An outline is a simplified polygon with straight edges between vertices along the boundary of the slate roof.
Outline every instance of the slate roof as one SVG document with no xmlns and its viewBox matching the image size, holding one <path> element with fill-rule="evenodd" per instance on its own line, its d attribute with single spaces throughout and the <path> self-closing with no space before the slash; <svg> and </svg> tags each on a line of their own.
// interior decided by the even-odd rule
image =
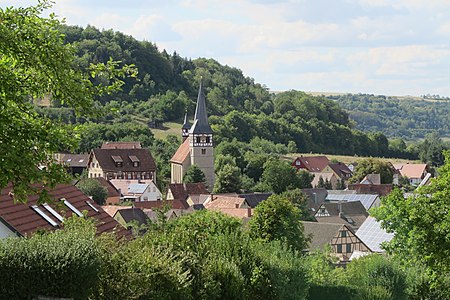
<svg viewBox="0 0 450 300">
<path fill-rule="evenodd" d="M 190 153 L 189 139 L 187 138 L 179 147 L 176 152 L 171 159 L 170 162 L 175 163 L 182 164 Z"/>
<path fill-rule="evenodd" d="M 179 184 L 171 183 L 173 184 L 169 184 L 169 188 L 172 193 L 174 200 L 186 200 L 189 195 L 191 195 L 210 194 L 203 183 L 191 183 Z"/>
<path fill-rule="evenodd" d="M 194 122 L 191 128 L 190 129 L 189 133 L 195 133 L 212 134 L 213 132 L 208 122 L 208 120 L 206 108 L 206 102 L 205 95 L 203 89 L 202 83 L 200 83 L 197 101 L 195 113 L 194 118 Z"/>
<path fill-rule="evenodd" d="M 337 203 L 322 203 L 321 207 L 325 207 L 330 216 L 317 216 L 318 212 L 320 211 L 320 207 L 319 209 L 315 216 L 316 220 L 321 223 L 331 223 L 344 224 L 350 227 L 355 230 L 359 228 L 366 219 L 368 214 L 365 208 L 360 201 L 355 201 L 353 202 L 342 202 L 341 204 Z M 341 205 L 343 216 L 340 216 L 339 205 Z"/>
<path fill-rule="evenodd" d="M 343 224 L 330 223 L 326 223 L 310 222 L 302 221 L 304 229 L 304 236 L 310 236 L 311 238 L 308 249 L 310 250 L 322 249 L 323 247 L 331 242 L 333 238 L 337 237 L 339 232 L 344 226 Z"/>
<path fill-rule="evenodd" d="M 88 165 L 89 158 L 89 154 L 63 154 L 62 157 L 61 161 L 66 165 L 72 167 L 85 167 L 85 169 Z"/>
<path fill-rule="evenodd" d="M 245 199 L 247 203 L 251 208 L 255 208 L 259 203 L 265 200 L 273 194 L 271 193 L 250 193 L 246 194 L 239 194 L 238 197 L 243 198 Z"/>
<path fill-rule="evenodd" d="M 140 142 L 106 142 L 102 144 L 101 149 L 140 149 L 142 148 Z"/>
<path fill-rule="evenodd" d="M 152 156 L 147 149 L 94 149 L 93 153 L 98 161 L 99 164 L 104 171 L 112 171 L 135 172 L 150 172 L 156 170 L 156 165 Z M 113 156 L 122 158 L 123 163 L 123 167 L 117 167 L 113 159 Z M 134 167 L 131 157 L 137 156 L 139 162 L 139 167 Z"/>
<path fill-rule="evenodd" d="M 27 236 L 41 229 L 50 230 L 61 228 L 61 221 L 42 205 L 37 205 L 38 195 L 29 195 L 26 203 L 14 203 L 13 197 L 10 193 L 12 187 L 9 183 L 7 187 L 1 190 L 0 201 L 0 218 L 3 223 L 21 236 Z M 49 206 L 63 217 L 70 217 L 73 213 L 71 209 L 59 200 L 64 197 L 68 202 L 80 212 L 87 211 L 87 217 L 92 217 L 96 219 L 97 233 L 112 232 L 116 232 L 118 236 L 130 236 L 131 233 L 120 225 L 99 206 L 84 194 L 75 186 L 66 184 L 59 184 L 53 189 L 48 191 L 50 198 L 54 201 Z M 35 204 L 56 226 L 51 225 L 48 221 L 32 208 Z M 98 210 L 97 213 L 92 207 Z M 35 188 L 40 188 L 36 184 Z"/>
<path fill-rule="evenodd" d="M 150 219 L 144 212 L 142 209 L 138 208 L 126 208 L 128 209 L 123 209 L 117 210 L 116 214 L 114 215 L 120 214 L 126 223 L 128 223 L 132 221 L 137 221 L 139 225 L 147 224 Z"/>
<path fill-rule="evenodd" d="M 188 129 L 188 131 L 191 127 L 191 126 L 187 118 L 187 112 L 184 117 L 184 121 L 182 127 L 182 129 Z"/>
</svg>

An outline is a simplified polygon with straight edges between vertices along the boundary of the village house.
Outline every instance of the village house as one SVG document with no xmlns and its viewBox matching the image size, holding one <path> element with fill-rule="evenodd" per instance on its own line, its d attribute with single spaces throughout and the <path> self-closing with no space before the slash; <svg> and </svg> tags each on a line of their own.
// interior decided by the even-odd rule
<svg viewBox="0 0 450 300">
<path fill-rule="evenodd" d="M 415 185 L 415 186 L 419 185 L 429 172 L 428 173 L 428 168 L 427 164 L 411 164 L 405 163 L 407 164 L 394 164 L 394 168 L 399 172 L 402 177 L 406 177 L 408 178 L 411 185 Z"/>
<path fill-rule="evenodd" d="M 362 252 L 366 252 L 370 253 L 371 251 L 367 245 L 355 234 L 352 228 L 344 224 L 343 224 L 308 222 L 302 222 L 305 236 L 311 238 L 307 251 L 322 250 L 328 245 L 330 246 L 334 255 L 338 257 L 341 263 L 345 263 L 349 261 L 352 255 L 355 251 Z"/>
<path fill-rule="evenodd" d="M 367 218 L 356 232 L 356 234 L 369 248 L 373 252 L 384 252 L 380 245 L 384 242 L 388 242 L 393 239 L 394 233 L 388 233 L 382 228 L 380 224 L 374 217 L 369 216 Z"/>
<path fill-rule="evenodd" d="M 203 183 L 172 183 L 169 184 L 166 196 L 166 200 L 174 203 L 178 203 L 182 204 L 182 208 L 188 209 L 186 208 L 192 207 L 195 209 L 199 209 L 203 208 L 203 204 L 207 199 L 209 197 L 209 193 L 206 187 Z"/>
<path fill-rule="evenodd" d="M 141 180 L 151 180 L 156 181 L 156 165 L 153 158 L 148 150 L 136 148 L 132 149 L 103 149 L 101 148 L 92 150 L 89 158 L 88 169 L 88 177 L 91 178 L 103 177 L 109 180 L 114 179 Z"/>
<path fill-rule="evenodd" d="M 322 172 L 327 166 L 330 162 L 326 156 L 312 156 L 308 157 L 300 156 L 295 159 L 291 165 L 297 169 L 298 170 L 303 169 L 308 171 L 312 173 L 318 172 Z"/>
<path fill-rule="evenodd" d="M 56 153 L 54 156 L 57 162 L 63 164 L 67 169 L 68 173 L 72 174 L 73 175 L 80 175 L 86 170 L 88 166 L 89 154 L 82 154 L 60 153 Z"/>
<path fill-rule="evenodd" d="M 314 172 L 316 173 L 312 173 L 314 177 L 312 182 L 311 183 L 312 186 L 317 188 L 319 187 L 319 183 L 322 177 L 323 182 L 329 182 L 331 185 L 332 189 L 336 189 L 339 179 L 333 172 L 327 172 L 329 173 L 323 172 Z"/>
<path fill-rule="evenodd" d="M 343 224 L 356 231 L 366 219 L 368 215 L 368 213 L 362 203 L 358 201 L 354 201 L 352 202 L 346 202 L 332 203 L 326 202 L 322 204 L 317 211 L 314 216 L 316 220 L 320 223 L 326 223 Z"/>
<path fill-rule="evenodd" d="M 206 101 L 202 85 L 200 84 L 194 119 L 193 125 L 191 127 L 187 120 L 187 116 L 185 116 L 185 121 L 182 127 L 182 134 L 183 142 L 170 160 L 171 166 L 171 183 L 183 183 L 183 177 L 191 165 L 196 165 L 204 172 L 206 179 L 206 186 L 210 191 L 213 188 L 215 179 L 214 166 L 213 132 L 208 122 L 206 107 Z"/>
<path fill-rule="evenodd" d="M 98 234 L 106 232 L 115 232 L 119 237 L 131 235 L 130 233 L 93 201 L 85 195 L 75 186 L 66 184 L 59 184 L 53 189 L 47 191 L 52 202 L 39 204 L 38 201 L 38 195 L 29 195 L 26 203 L 16 203 L 11 192 L 12 187 L 9 183 L 7 187 L 1 190 L 0 201 L 0 238 L 19 236 L 28 236 L 40 230 L 55 230 L 61 228 L 63 220 L 74 215 L 82 217 L 94 218 Z M 40 188 L 36 184 L 34 188 Z"/>
</svg>

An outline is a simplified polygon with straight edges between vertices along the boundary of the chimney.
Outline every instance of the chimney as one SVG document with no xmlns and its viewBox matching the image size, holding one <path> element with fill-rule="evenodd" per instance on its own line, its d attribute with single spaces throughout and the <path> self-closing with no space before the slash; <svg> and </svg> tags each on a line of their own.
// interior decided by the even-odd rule
<svg viewBox="0 0 450 300">
<path fill-rule="evenodd" d="M 239 208 L 239 204 L 237 203 L 235 203 L 235 208 Z"/>
<path fill-rule="evenodd" d="M 339 217 L 342 218 L 343 218 L 343 214 L 344 216 L 342 209 L 342 203 L 340 200 L 338 204 L 339 213 Z"/>
<path fill-rule="evenodd" d="M 247 208 L 247 215 L 248 217 L 252 217 L 252 210 L 249 206 L 249 208 Z"/>
</svg>

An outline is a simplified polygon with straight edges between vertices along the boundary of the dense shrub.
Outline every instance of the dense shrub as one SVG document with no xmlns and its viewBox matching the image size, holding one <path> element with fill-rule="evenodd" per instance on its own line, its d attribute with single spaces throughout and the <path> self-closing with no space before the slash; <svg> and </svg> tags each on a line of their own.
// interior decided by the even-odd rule
<svg viewBox="0 0 450 300">
<path fill-rule="evenodd" d="M 95 235 L 95 228 L 87 221 L 75 217 L 67 221 L 64 229 L 49 233 L 38 233 L 29 238 L 10 238 L 0 242 L 0 274 L 2 274 L 0 282 L 0 294 L 3 299 L 30 299 L 39 296 L 47 296 L 64 297 L 78 299 L 85 299 L 97 285 L 98 279 L 98 270 L 101 263 Z"/>
</svg>

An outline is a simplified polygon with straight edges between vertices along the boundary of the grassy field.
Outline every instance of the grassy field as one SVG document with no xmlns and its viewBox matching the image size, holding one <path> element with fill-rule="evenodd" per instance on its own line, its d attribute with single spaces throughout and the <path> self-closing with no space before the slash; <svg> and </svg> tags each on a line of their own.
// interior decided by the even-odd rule
<svg viewBox="0 0 450 300">
<path fill-rule="evenodd" d="M 175 135 L 181 137 L 181 130 L 182 124 L 171 122 L 165 122 L 164 121 L 162 129 L 151 129 L 152 133 L 154 134 L 155 138 L 161 139 L 165 139 L 169 134 Z"/>
<path fill-rule="evenodd" d="M 369 157 L 355 156 L 331 155 L 327 154 L 323 154 L 301 153 L 293 153 L 285 156 L 283 158 L 288 161 L 292 161 L 297 157 L 302 155 L 305 156 L 319 156 L 324 155 L 325 157 L 326 155 L 329 160 L 334 160 L 348 164 L 360 160 L 368 158 Z M 420 163 L 420 161 L 414 161 L 405 159 L 389 158 L 379 158 L 379 159 L 393 163 Z"/>
</svg>

